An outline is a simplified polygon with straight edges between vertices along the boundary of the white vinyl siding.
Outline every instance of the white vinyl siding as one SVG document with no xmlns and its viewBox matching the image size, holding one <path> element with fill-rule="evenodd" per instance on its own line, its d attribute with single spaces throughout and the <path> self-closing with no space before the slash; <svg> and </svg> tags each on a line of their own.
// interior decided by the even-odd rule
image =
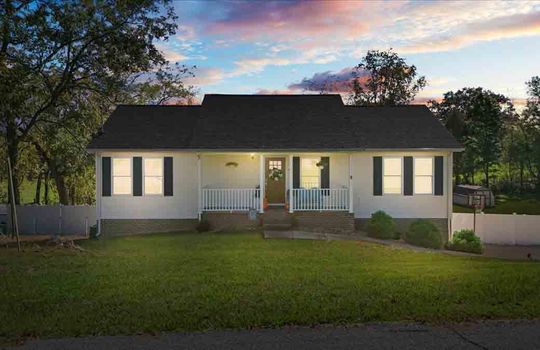
<svg viewBox="0 0 540 350">
<path fill-rule="evenodd" d="M 383 157 L 383 194 L 402 194 L 402 157 Z"/>
<path fill-rule="evenodd" d="M 414 194 L 433 194 L 433 157 L 415 157 L 414 160 Z"/>
<path fill-rule="evenodd" d="M 145 195 L 156 195 L 163 194 L 163 158 L 144 158 L 144 191 Z"/>
<path fill-rule="evenodd" d="M 113 195 L 128 195 L 132 193 L 132 173 L 131 158 L 113 158 L 112 163 L 112 189 Z"/>
</svg>

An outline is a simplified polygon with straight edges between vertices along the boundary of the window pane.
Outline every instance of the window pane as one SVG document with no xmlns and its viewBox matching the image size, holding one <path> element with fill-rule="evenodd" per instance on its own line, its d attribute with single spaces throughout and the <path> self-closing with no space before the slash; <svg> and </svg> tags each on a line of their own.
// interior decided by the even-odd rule
<svg viewBox="0 0 540 350">
<path fill-rule="evenodd" d="M 113 176 L 130 176 L 131 174 L 131 163 L 129 158 L 113 158 Z"/>
<path fill-rule="evenodd" d="M 144 180 L 144 184 L 145 194 L 160 194 L 162 193 L 163 185 L 163 179 L 160 175 L 159 177 L 145 177 Z"/>
<path fill-rule="evenodd" d="M 146 159 L 145 157 L 144 162 L 144 172 L 145 176 L 162 176 L 163 174 L 163 159 L 159 158 L 152 158 Z"/>
<path fill-rule="evenodd" d="M 416 176 L 414 180 L 414 189 L 416 194 L 431 194 L 432 192 L 432 177 L 430 176 Z"/>
<path fill-rule="evenodd" d="M 269 161 L 269 170 L 276 169 L 282 170 L 282 161 L 280 160 L 276 160 L 278 161 Z"/>
<path fill-rule="evenodd" d="M 384 175 L 401 175 L 401 158 L 384 158 Z"/>
<path fill-rule="evenodd" d="M 316 164 L 321 160 L 318 158 L 301 158 L 301 167 L 300 171 L 301 177 L 301 182 L 300 186 L 304 188 L 318 188 L 320 179 L 320 169 Z"/>
<path fill-rule="evenodd" d="M 415 175 L 426 175 L 431 176 L 433 172 L 432 167 L 433 162 L 433 158 L 415 158 L 414 169 Z"/>
<path fill-rule="evenodd" d="M 113 193 L 116 194 L 131 194 L 132 185 L 131 178 L 132 177 L 113 177 Z"/>
<path fill-rule="evenodd" d="M 383 182 L 384 184 L 384 193 L 387 194 L 400 194 L 401 192 L 401 176 L 384 176 Z"/>
</svg>

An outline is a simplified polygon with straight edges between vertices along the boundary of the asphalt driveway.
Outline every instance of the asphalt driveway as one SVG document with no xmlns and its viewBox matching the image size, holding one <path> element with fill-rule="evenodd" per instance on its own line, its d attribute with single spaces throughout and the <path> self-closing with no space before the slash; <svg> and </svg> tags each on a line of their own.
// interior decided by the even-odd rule
<svg viewBox="0 0 540 350">
<path fill-rule="evenodd" d="M 273 329 L 230 331 L 221 331 L 202 333 L 171 333 L 159 335 L 110 336 L 40 340 L 32 340 L 14 349 L 58 349 L 82 350 L 91 349 L 135 349 L 142 350 L 165 349 L 300 349 L 349 349 L 354 348 L 383 349 L 527 349 L 540 348 L 540 321 L 490 321 L 480 323 L 450 324 L 442 326 L 433 326 L 402 323 L 370 324 L 346 327 L 342 326 L 296 327 Z"/>
</svg>

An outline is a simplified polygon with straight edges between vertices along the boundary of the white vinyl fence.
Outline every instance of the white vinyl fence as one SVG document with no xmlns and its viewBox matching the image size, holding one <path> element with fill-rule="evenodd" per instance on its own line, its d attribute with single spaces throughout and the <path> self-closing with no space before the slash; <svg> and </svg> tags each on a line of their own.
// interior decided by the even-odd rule
<svg viewBox="0 0 540 350">
<path fill-rule="evenodd" d="M 38 234 L 55 235 L 84 235 L 88 234 L 91 226 L 96 224 L 96 207 L 88 205 L 65 206 L 61 205 L 25 205 L 16 207 L 19 230 L 19 234 L 32 235 Z M 9 206 L 6 206 L 6 222 L 10 222 Z"/>
<path fill-rule="evenodd" d="M 481 213 L 476 215 L 476 233 L 484 243 L 493 244 L 520 245 L 540 245 L 540 215 L 494 214 L 483 214 Z M 452 216 L 452 231 L 454 232 L 463 229 L 473 229 L 474 214 L 466 213 L 454 213 Z"/>
</svg>

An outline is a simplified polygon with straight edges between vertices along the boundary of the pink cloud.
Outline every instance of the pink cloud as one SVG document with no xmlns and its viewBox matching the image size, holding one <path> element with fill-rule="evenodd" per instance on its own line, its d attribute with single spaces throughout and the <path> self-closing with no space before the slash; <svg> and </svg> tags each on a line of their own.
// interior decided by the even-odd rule
<svg viewBox="0 0 540 350">
<path fill-rule="evenodd" d="M 370 28 L 367 20 L 358 18 L 359 11 L 367 7 L 365 2 L 335 0 L 337 1 L 266 1 L 236 2 L 226 8 L 226 13 L 223 19 L 209 23 L 205 30 L 209 34 L 229 36 L 233 34 L 236 38 L 247 39 L 252 39 L 256 37 L 272 37 L 280 41 L 301 40 L 308 40 L 313 36 L 332 35 L 335 40 L 337 32 L 347 36 L 360 34 L 365 32 Z"/>
<path fill-rule="evenodd" d="M 188 85 L 200 86 L 203 85 L 209 85 L 217 83 L 224 79 L 225 77 L 223 70 L 221 68 L 205 67 L 197 67 L 193 72 L 195 76 L 189 76 L 184 79 L 184 83 Z"/>
<path fill-rule="evenodd" d="M 495 18 L 480 22 L 474 22 L 462 27 L 460 31 L 454 34 L 442 36 L 438 35 L 423 39 L 418 43 L 404 46 L 397 49 L 398 52 L 403 53 L 433 52 L 454 50 L 471 45 L 477 42 L 534 35 L 540 35 L 540 12 L 532 12 L 534 13 L 520 14 Z"/>
</svg>

